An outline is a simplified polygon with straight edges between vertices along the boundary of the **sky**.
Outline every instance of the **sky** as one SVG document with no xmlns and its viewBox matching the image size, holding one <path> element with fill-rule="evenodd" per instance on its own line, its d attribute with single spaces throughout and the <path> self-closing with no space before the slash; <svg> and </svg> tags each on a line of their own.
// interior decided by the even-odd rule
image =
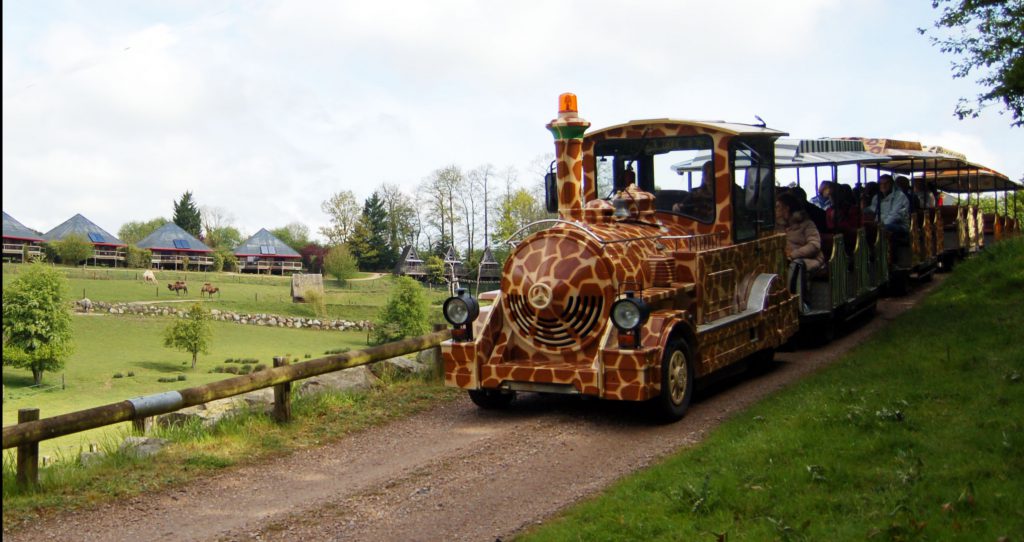
<svg viewBox="0 0 1024 542">
<path fill-rule="evenodd" d="M 386 181 L 410 192 L 432 172 L 453 163 L 467 171 L 483 164 L 518 168 L 521 185 L 537 184 L 536 157 L 553 152 L 552 137 L 543 126 L 557 115 L 557 96 L 564 91 L 578 94 L 580 114 L 596 128 L 635 119 L 668 117 L 754 123 L 754 114 L 795 137 L 861 136 L 906 139 L 944 146 L 1019 180 L 1024 174 L 1024 132 L 994 105 L 977 118 L 961 121 L 952 116 L 958 97 L 978 94 L 973 78 L 953 80 L 949 58 L 916 32 L 937 18 L 929 0 L 759 0 L 543 1 L 491 2 L 463 0 L 402 1 L 190 0 L 136 2 L 43 0 L 36 2 L 3 2 L 3 209 L 30 228 L 45 232 L 79 212 L 114 235 L 124 222 L 172 216 L 174 202 L 188 189 L 200 205 L 224 209 L 245 235 L 299 221 L 314 231 L 330 221 L 319 206 L 335 192 L 351 189 L 360 202 Z"/>
</svg>

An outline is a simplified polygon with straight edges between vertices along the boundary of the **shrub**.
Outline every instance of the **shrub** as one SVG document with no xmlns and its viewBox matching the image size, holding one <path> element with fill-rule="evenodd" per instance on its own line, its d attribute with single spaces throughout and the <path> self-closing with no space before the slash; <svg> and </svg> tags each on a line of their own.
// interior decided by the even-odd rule
<svg viewBox="0 0 1024 542">
<path fill-rule="evenodd" d="M 135 375 L 136 374 L 132 371 L 128 371 L 127 374 L 128 377 L 134 377 Z"/>
<path fill-rule="evenodd" d="M 325 299 L 325 294 L 320 290 L 314 288 L 310 288 L 305 290 L 302 294 L 304 300 L 313 310 L 314 315 L 318 318 L 325 318 L 327 315 L 327 311 Z"/>
<path fill-rule="evenodd" d="M 304 358 L 307 359 L 309 359 L 313 356 L 309 353 L 305 353 L 307 354 L 304 354 Z"/>
<path fill-rule="evenodd" d="M 327 355 L 331 355 L 347 353 L 351 349 L 347 347 L 343 347 L 343 348 L 334 349 L 325 351 L 324 354 Z"/>
<path fill-rule="evenodd" d="M 231 367 L 224 368 L 224 372 L 227 373 L 233 374 L 237 374 L 240 372 L 239 371 L 238 367 L 231 366 Z"/>
<path fill-rule="evenodd" d="M 240 367 L 238 371 L 238 374 L 244 375 L 246 374 L 250 374 L 252 371 L 252 366 L 247 364 L 245 364 Z"/>
<path fill-rule="evenodd" d="M 225 359 L 224 363 L 232 363 L 234 362 L 234 358 L 229 358 Z"/>
<path fill-rule="evenodd" d="M 226 368 L 219 366 L 212 368 L 211 372 L 216 373 L 224 373 Z"/>
<path fill-rule="evenodd" d="M 334 277 L 339 283 L 343 284 L 349 279 L 355 276 L 358 271 L 357 259 L 352 255 L 347 246 L 343 245 L 339 245 L 329 249 L 324 257 L 323 264 L 323 268 L 326 273 Z"/>
<path fill-rule="evenodd" d="M 394 288 L 378 319 L 379 324 L 375 326 L 372 332 L 372 336 L 374 344 L 380 344 L 426 333 L 429 329 L 427 316 L 428 312 L 428 303 L 422 287 L 418 282 L 409 277 L 398 277 L 394 282 Z"/>
<path fill-rule="evenodd" d="M 178 374 L 180 375 L 177 375 L 177 381 L 184 381 L 187 379 L 186 375 L 182 374 Z"/>
<path fill-rule="evenodd" d="M 94 248 L 91 242 L 81 235 L 76 234 L 72 234 L 67 236 L 63 239 L 52 243 L 62 264 L 75 266 L 93 256 L 94 252 Z"/>
<path fill-rule="evenodd" d="M 124 375 L 122 373 L 118 372 L 117 372 L 113 374 L 113 378 L 118 379 L 123 378 Z"/>
<path fill-rule="evenodd" d="M 257 372 L 262 371 L 267 369 L 267 365 L 265 364 L 258 364 L 253 367 L 252 372 Z"/>
<path fill-rule="evenodd" d="M 131 244 L 127 246 L 126 255 L 126 264 L 128 267 L 146 269 L 150 267 L 152 256 L 151 250 L 139 248 Z"/>
</svg>

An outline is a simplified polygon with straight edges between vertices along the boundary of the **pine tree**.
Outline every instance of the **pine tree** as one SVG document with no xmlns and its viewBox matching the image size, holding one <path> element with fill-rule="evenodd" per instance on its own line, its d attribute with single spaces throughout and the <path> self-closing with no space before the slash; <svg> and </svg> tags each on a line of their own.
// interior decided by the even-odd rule
<svg viewBox="0 0 1024 542">
<path fill-rule="evenodd" d="M 191 191 L 186 191 L 182 196 L 180 200 L 174 203 L 174 207 L 173 222 L 187 232 L 195 237 L 200 237 L 202 230 L 202 224 L 201 215 L 199 210 L 193 199 Z"/>
<path fill-rule="evenodd" d="M 374 270 L 387 269 L 393 267 L 396 257 L 389 248 L 389 233 L 388 216 L 383 202 L 376 191 L 365 202 L 363 211 L 359 221 L 354 229 L 349 245 L 352 253 L 358 260 L 362 269 L 367 270 Z"/>
</svg>

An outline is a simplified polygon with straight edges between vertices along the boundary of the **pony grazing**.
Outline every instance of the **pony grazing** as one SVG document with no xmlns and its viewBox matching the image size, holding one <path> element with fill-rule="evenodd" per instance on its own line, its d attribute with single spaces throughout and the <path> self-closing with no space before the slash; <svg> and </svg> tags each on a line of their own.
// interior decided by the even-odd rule
<svg viewBox="0 0 1024 542">
<path fill-rule="evenodd" d="M 143 280 L 147 283 L 156 283 L 156 279 L 155 275 L 152 270 L 147 270 L 142 274 Z"/>
<path fill-rule="evenodd" d="M 219 287 L 212 286 L 210 283 L 204 283 L 201 292 L 201 296 L 204 294 L 209 294 L 210 298 L 215 294 L 219 293 Z"/>
<path fill-rule="evenodd" d="M 182 290 L 187 296 L 188 290 L 185 281 L 175 281 L 177 282 L 167 284 L 170 291 L 174 291 L 177 295 L 181 295 Z"/>
</svg>

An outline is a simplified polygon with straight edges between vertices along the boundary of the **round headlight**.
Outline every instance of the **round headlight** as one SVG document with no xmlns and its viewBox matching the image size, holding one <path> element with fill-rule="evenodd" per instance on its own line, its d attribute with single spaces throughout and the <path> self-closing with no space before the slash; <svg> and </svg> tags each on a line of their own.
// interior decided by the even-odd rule
<svg viewBox="0 0 1024 542">
<path fill-rule="evenodd" d="M 616 302 L 612 308 L 612 320 L 616 327 L 625 330 L 630 330 L 634 329 L 640 325 L 642 316 L 641 310 L 637 303 L 632 299 L 623 299 Z"/>
<path fill-rule="evenodd" d="M 446 319 L 453 325 L 463 325 L 469 320 L 470 312 L 469 308 L 465 300 L 459 297 L 452 297 L 447 300 L 443 307 L 443 312 Z"/>
</svg>

